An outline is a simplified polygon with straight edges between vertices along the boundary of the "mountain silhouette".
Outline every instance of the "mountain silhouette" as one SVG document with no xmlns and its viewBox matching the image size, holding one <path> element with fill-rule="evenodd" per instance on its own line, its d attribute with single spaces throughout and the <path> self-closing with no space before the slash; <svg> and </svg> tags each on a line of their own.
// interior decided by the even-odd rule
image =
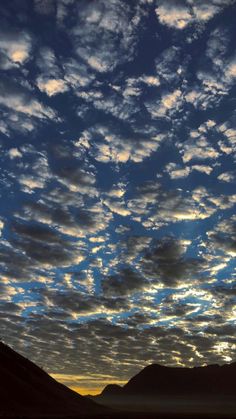
<svg viewBox="0 0 236 419">
<path fill-rule="evenodd" d="M 236 395 L 236 363 L 231 364 L 226 364 L 222 366 L 217 365 L 212 365 L 201 367 L 188 368 L 178 367 L 166 367 L 155 364 L 148 366 L 135 376 L 130 379 L 128 383 L 124 385 L 123 390 L 126 394 L 163 394 L 167 395 L 171 394 L 196 395 Z"/>
<path fill-rule="evenodd" d="M 236 417 L 236 363 L 221 365 L 212 365 L 200 367 L 187 368 L 181 367 L 168 367 L 155 364 L 147 366 L 140 372 L 129 380 L 123 387 L 116 385 L 109 385 L 105 387 L 101 394 L 92 398 L 101 404 L 113 407 L 136 409 L 146 408 L 166 412 L 179 412 L 183 411 L 207 413 L 224 414 L 224 417 Z"/>
<path fill-rule="evenodd" d="M 59 383 L 51 377 L 44 371 L 32 362 L 22 356 L 6 345 L 0 342 L 0 417 L 17 417 L 24 416 L 32 418 L 43 415 L 51 416 L 52 415 L 62 415 L 79 417 L 102 412 L 105 409 L 100 407 L 94 402 L 82 396 Z"/>
</svg>

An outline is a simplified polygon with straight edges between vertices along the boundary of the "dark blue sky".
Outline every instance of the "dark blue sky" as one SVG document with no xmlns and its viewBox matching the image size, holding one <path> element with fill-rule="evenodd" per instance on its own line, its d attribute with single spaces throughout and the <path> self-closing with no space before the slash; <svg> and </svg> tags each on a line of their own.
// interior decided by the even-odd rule
<svg viewBox="0 0 236 419">
<path fill-rule="evenodd" d="M 235 360 L 235 277 L 236 229 L 235 224 L 236 64 L 236 29 L 235 24 L 236 2 L 232 0 L 90 0 L 13 0 L 0 3 L 0 91 L 1 203 L 0 222 L 1 232 L 0 255 L 1 281 L 0 321 L 2 339 L 44 367 L 57 378 L 83 392 L 96 391 L 109 382 L 121 383 L 146 364 L 156 362 L 166 365 L 199 365 L 215 362 L 223 363 Z"/>
</svg>

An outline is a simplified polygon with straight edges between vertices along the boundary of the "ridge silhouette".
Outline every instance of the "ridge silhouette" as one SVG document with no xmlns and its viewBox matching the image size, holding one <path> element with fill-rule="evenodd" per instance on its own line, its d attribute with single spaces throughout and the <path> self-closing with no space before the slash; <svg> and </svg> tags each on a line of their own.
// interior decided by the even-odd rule
<svg viewBox="0 0 236 419">
<path fill-rule="evenodd" d="M 146 367 L 128 381 L 123 387 L 116 385 L 107 385 L 100 394 L 90 398 L 106 406 L 135 411 L 140 411 L 146 409 L 147 411 L 175 414 L 188 414 L 191 416 L 196 414 L 200 417 L 205 414 L 214 415 L 214 417 L 225 417 L 236 418 L 236 363 L 219 366 L 218 364 L 205 366 L 189 368 L 179 367 L 169 367 L 153 364 Z"/>
<path fill-rule="evenodd" d="M 205 367 L 183 368 L 166 367 L 155 364 L 146 367 L 126 383 L 123 387 L 113 384 L 106 386 L 100 395 L 86 397 L 82 396 L 56 381 L 39 367 L 0 341 L 0 418 L 51 418 L 70 418 L 75 417 L 79 419 L 85 418 L 102 419 L 138 419 L 189 418 L 236 418 L 236 363 L 222 365 L 210 365 Z"/>
<path fill-rule="evenodd" d="M 236 363 L 221 365 L 220 366 L 216 364 L 206 366 L 189 368 L 181 367 L 169 367 L 153 364 L 146 367 L 140 372 L 129 380 L 128 383 L 123 386 L 123 391 L 127 394 L 134 394 L 138 393 L 147 394 L 171 394 L 218 395 L 236 395 Z"/>
<path fill-rule="evenodd" d="M 75 415 L 79 418 L 81 414 L 84 415 L 98 413 L 105 410 L 99 406 L 94 402 L 82 396 L 56 381 L 38 366 L 10 348 L 10 347 L 0 342 L 0 417 L 14 416 L 19 417 L 20 415 L 33 416 L 62 414 L 67 415 Z"/>
</svg>

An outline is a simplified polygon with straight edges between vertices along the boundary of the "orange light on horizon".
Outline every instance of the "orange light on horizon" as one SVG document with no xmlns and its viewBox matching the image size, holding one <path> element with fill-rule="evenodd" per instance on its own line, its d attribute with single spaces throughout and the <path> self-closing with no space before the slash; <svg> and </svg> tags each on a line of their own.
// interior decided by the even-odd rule
<svg viewBox="0 0 236 419">
<path fill-rule="evenodd" d="M 120 380 L 119 378 L 104 374 L 79 375 L 55 373 L 49 374 L 57 381 L 63 384 L 72 390 L 76 392 L 81 395 L 96 395 L 101 393 L 105 387 L 109 384 L 116 384 L 122 386 L 127 383 L 127 380 Z"/>
<path fill-rule="evenodd" d="M 85 388 L 74 386 L 70 386 L 69 388 L 74 391 L 80 394 L 81 395 L 97 395 L 101 393 L 104 387 L 105 386 L 95 388 L 91 388 L 83 387 Z"/>
</svg>

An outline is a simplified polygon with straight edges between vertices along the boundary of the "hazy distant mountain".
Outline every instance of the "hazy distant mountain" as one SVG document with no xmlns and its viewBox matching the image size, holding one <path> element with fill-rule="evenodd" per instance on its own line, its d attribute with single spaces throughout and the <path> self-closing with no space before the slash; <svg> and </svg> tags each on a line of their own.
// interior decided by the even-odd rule
<svg viewBox="0 0 236 419">
<path fill-rule="evenodd" d="M 33 363 L 14 351 L 5 344 L 0 343 L 0 417 L 14 416 L 18 417 L 22 415 L 31 417 L 43 415 L 71 415 L 75 414 L 79 417 L 88 413 L 95 413 L 101 411 L 101 407 L 92 401 L 74 392 L 65 386 L 56 381 L 40 368 Z"/>
<path fill-rule="evenodd" d="M 211 365 L 203 367 L 187 368 L 181 368 L 167 367 L 154 364 L 146 367 L 139 373 L 132 378 L 122 387 L 115 385 L 110 385 L 104 388 L 103 392 L 98 396 L 92 398 L 105 405 L 112 406 L 134 407 L 143 406 L 148 409 L 167 411 L 179 411 L 183 410 L 207 412 L 223 412 L 227 411 L 236 418 L 236 363 L 221 366 L 217 365 Z"/>
</svg>

